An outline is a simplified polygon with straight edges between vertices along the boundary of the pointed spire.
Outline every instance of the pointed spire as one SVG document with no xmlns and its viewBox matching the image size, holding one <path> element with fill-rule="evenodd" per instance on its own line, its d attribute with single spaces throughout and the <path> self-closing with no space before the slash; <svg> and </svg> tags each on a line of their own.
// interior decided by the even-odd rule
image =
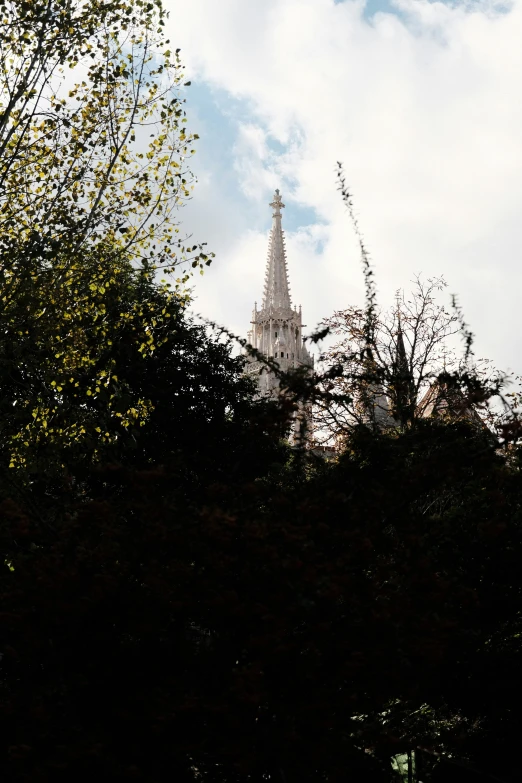
<svg viewBox="0 0 522 783">
<path fill-rule="evenodd" d="M 395 360 L 396 370 L 402 377 L 409 377 L 409 364 L 404 341 L 401 319 L 401 314 L 399 309 L 398 314 L 398 327 L 396 349 L 396 356 Z"/>
<path fill-rule="evenodd" d="M 263 302 L 263 309 L 273 308 L 291 308 L 291 304 L 284 239 L 281 221 L 282 216 L 281 209 L 285 206 L 282 202 L 279 190 L 275 190 L 273 202 L 269 203 L 273 210 L 273 222 L 270 236 Z"/>
<path fill-rule="evenodd" d="M 391 369 L 392 373 L 389 386 L 390 399 L 394 416 L 400 425 L 404 425 L 413 418 L 415 409 L 415 397 L 414 380 L 410 369 L 410 365 L 405 345 L 402 326 L 400 304 L 397 299 L 397 324 L 398 322 L 394 362 Z"/>
</svg>

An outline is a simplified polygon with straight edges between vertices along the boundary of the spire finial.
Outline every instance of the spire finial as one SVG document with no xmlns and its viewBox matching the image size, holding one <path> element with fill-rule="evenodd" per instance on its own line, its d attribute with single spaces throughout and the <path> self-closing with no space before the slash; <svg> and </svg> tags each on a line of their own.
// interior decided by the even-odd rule
<svg viewBox="0 0 522 783">
<path fill-rule="evenodd" d="M 400 296 L 400 292 L 398 289 L 396 292 L 396 309 L 397 315 L 398 329 L 400 333 L 402 331 L 401 308 Z"/>
<path fill-rule="evenodd" d="M 281 217 L 281 208 L 285 208 L 285 204 L 282 201 L 279 189 L 276 189 L 274 194 L 273 201 L 269 204 L 274 210 L 273 217 Z"/>
</svg>

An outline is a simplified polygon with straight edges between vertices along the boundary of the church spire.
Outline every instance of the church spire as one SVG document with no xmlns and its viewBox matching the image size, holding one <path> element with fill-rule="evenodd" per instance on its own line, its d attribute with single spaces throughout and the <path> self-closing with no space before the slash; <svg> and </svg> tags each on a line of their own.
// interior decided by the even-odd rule
<svg viewBox="0 0 522 783">
<path fill-rule="evenodd" d="M 404 377 L 408 377 L 410 372 L 408 359 L 404 341 L 400 310 L 398 310 L 397 320 L 398 318 L 398 326 L 396 347 L 395 368 L 397 373 Z"/>
<path fill-rule="evenodd" d="M 391 369 L 392 373 L 389 386 L 389 390 L 394 417 L 401 426 L 411 421 L 415 412 L 415 387 L 408 356 L 404 341 L 400 307 L 397 301 L 397 330 L 394 361 Z"/>
<path fill-rule="evenodd" d="M 259 310 L 256 302 L 252 315 L 251 326 L 248 336 L 248 342 L 261 354 L 275 361 L 284 372 L 300 367 L 313 368 L 313 359 L 308 352 L 303 336 L 302 310 L 292 309 L 288 281 L 288 275 L 283 233 L 281 225 L 281 211 L 284 207 L 279 190 L 276 190 L 271 204 L 273 215 L 262 305 Z M 269 370 L 263 362 L 250 355 L 247 371 L 256 377 L 260 395 L 278 396 L 279 380 L 276 374 Z"/>
<path fill-rule="evenodd" d="M 285 206 L 282 202 L 279 190 L 275 190 L 274 198 L 270 205 L 273 209 L 273 220 L 269 243 L 269 248 L 265 280 L 264 294 L 262 307 L 267 310 L 271 308 L 284 309 L 291 309 L 291 301 L 289 287 L 284 237 L 281 222 L 282 217 L 281 210 Z"/>
</svg>

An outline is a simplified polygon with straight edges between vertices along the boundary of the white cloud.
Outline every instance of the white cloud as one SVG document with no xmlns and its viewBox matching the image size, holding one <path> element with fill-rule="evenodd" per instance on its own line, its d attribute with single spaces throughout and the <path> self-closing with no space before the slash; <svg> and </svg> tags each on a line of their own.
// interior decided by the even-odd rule
<svg viewBox="0 0 522 783">
<path fill-rule="evenodd" d="M 261 190 L 274 189 L 276 185 L 276 176 L 270 166 L 270 153 L 267 143 L 267 134 L 260 126 L 249 123 L 247 124 L 240 124 L 238 138 L 233 148 L 234 167 L 238 175 L 240 188 L 248 198 L 256 198 Z"/>
<path fill-rule="evenodd" d="M 517 0 L 508 12 L 498 13 L 498 4 L 480 2 L 450 5 L 424 0 L 396 0 L 400 15 L 381 13 L 365 20 L 362 2 L 320 0 L 198 0 L 175 7 L 172 0 L 172 40 L 181 47 L 190 72 L 202 80 L 248 102 L 252 113 L 230 145 L 231 162 L 246 199 L 266 201 L 270 189 L 279 182 L 289 210 L 293 200 L 314 208 L 325 226 L 312 226 L 287 241 L 292 284 L 299 295 L 308 324 L 362 296 L 358 252 L 336 189 L 335 160 L 344 160 L 347 179 L 353 191 L 360 222 L 375 263 L 380 294 L 384 301 L 420 271 L 427 276 L 445 274 L 450 290 L 457 292 L 476 336 L 478 351 L 522 372 L 519 298 L 522 285 L 522 92 L 519 87 L 522 74 L 522 2 Z M 236 324 L 260 293 L 267 238 L 244 232 L 235 237 L 233 220 L 216 238 L 223 256 L 200 289 L 206 306 Z M 212 211 L 212 203 L 201 201 L 201 234 L 207 236 L 204 216 Z M 279 156 L 270 149 L 269 139 L 288 145 Z M 193 217 L 197 214 L 199 194 L 196 190 Z M 321 233 L 321 245 L 315 242 L 316 232 Z"/>
</svg>

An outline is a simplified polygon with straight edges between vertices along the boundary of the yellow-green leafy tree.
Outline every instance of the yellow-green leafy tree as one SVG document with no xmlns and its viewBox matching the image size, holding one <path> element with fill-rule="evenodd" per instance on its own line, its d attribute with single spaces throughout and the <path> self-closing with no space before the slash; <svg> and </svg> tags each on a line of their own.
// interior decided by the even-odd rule
<svg viewBox="0 0 522 783">
<path fill-rule="evenodd" d="M 95 459 L 101 445 L 118 438 L 118 433 L 146 420 L 151 403 L 130 391 L 114 371 L 110 348 L 115 340 L 132 340 L 141 356 L 149 356 L 157 346 L 157 337 L 176 311 L 173 302 L 183 303 L 187 269 L 210 263 L 202 245 L 186 246 L 175 213 L 190 194 L 193 180 L 187 165 L 196 135 L 187 133 L 183 101 L 185 78 L 178 51 L 172 52 L 164 35 L 165 14 L 160 1 L 123 0 L 0 0 L 0 411 L 0 460 L 4 468 L 35 468 L 41 457 L 50 462 L 48 444 L 53 443 L 58 468 L 70 449 L 87 449 Z M 164 286 L 162 296 L 152 295 L 150 284 L 158 269 L 175 272 L 173 286 Z"/>
</svg>

